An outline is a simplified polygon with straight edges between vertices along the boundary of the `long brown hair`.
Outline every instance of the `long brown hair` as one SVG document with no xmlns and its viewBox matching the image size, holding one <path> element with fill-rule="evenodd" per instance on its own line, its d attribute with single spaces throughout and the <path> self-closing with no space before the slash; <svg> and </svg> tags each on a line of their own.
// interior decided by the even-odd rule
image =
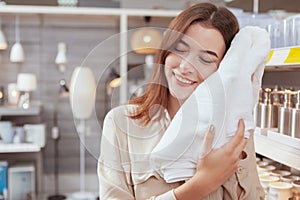
<svg viewBox="0 0 300 200">
<path fill-rule="evenodd" d="M 133 119 L 139 119 L 145 126 L 151 121 L 150 110 L 154 108 L 155 105 L 159 105 L 166 109 L 167 107 L 169 94 L 169 90 L 167 86 L 167 82 L 165 77 L 164 70 L 165 59 L 182 37 L 182 36 L 192 24 L 199 22 L 207 27 L 216 29 L 221 33 L 224 39 L 227 51 L 235 34 L 239 31 L 239 26 L 236 17 L 227 9 L 223 7 L 217 7 L 210 3 L 199 3 L 185 10 L 173 19 L 165 33 L 163 41 L 160 48 L 157 53 L 156 62 L 159 66 L 153 72 L 152 79 L 146 89 L 144 94 L 129 101 L 129 104 L 134 104 L 139 106 L 137 108 L 129 117 Z"/>
</svg>

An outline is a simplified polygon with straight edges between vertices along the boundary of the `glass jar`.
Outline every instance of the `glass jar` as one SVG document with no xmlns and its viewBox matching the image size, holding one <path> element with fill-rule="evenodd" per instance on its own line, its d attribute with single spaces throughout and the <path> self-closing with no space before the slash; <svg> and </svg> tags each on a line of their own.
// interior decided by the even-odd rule
<svg viewBox="0 0 300 200">
<path fill-rule="evenodd" d="M 292 186 L 293 184 L 293 200 L 300 200 L 300 180 L 296 180 L 298 181 L 293 181 Z"/>
</svg>

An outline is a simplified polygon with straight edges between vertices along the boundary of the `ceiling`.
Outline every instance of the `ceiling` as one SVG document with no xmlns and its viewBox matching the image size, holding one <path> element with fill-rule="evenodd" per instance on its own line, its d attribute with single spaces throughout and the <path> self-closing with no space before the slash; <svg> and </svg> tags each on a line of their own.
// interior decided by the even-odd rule
<svg viewBox="0 0 300 200">
<path fill-rule="evenodd" d="M 259 0 L 259 12 L 266 12 L 270 10 L 284 10 L 288 12 L 299 12 L 300 14 L 300 0 Z M 230 3 L 227 3 L 227 6 L 241 8 L 249 12 L 253 11 L 253 0 L 236 0 Z"/>
<path fill-rule="evenodd" d="M 88 6 L 95 7 L 93 6 L 102 7 L 123 7 L 130 8 L 128 7 L 143 8 L 155 8 L 176 9 L 182 9 L 184 5 L 187 5 L 187 2 L 200 2 L 205 0 L 150 0 L 152 1 L 146 0 L 78 0 L 78 6 Z M 300 12 L 300 0 L 259 0 L 259 12 L 266 12 L 270 10 L 284 10 L 288 12 Z M 4 0 L 7 4 L 14 5 L 57 5 L 57 0 L 42 0 L 44 1 L 38 0 Z M 230 7 L 241 8 L 245 11 L 250 12 L 253 10 L 253 0 L 234 0 L 231 2 L 225 4 Z M 223 0 L 210 0 L 216 2 L 216 1 L 220 2 Z"/>
</svg>

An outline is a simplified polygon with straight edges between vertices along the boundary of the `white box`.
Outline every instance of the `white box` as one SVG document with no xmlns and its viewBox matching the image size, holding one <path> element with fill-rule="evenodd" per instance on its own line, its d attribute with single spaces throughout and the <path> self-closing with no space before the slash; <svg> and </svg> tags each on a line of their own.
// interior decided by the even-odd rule
<svg viewBox="0 0 300 200">
<path fill-rule="evenodd" d="M 24 125 L 25 135 L 25 141 L 28 142 L 30 142 L 39 145 L 41 148 L 45 146 L 46 140 L 46 125 L 44 124 L 26 124 Z"/>
<path fill-rule="evenodd" d="M 35 199 L 36 190 L 35 189 L 35 169 L 33 165 L 21 165 L 19 166 L 15 166 L 9 167 L 8 172 L 8 183 L 9 199 L 12 200 L 18 200 Z"/>
</svg>

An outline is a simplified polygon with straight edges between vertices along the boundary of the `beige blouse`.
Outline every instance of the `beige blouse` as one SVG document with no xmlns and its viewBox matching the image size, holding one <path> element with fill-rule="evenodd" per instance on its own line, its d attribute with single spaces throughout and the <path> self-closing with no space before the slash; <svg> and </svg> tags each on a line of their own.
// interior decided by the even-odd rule
<svg viewBox="0 0 300 200">
<path fill-rule="evenodd" d="M 110 111 L 105 118 L 103 128 L 101 144 L 101 152 L 98 164 L 98 170 L 100 198 L 102 200 L 112 199 L 133 200 L 159 199 L 164 200 L 176 200 L 173 189 L 179 186 L 183 182 L 174 183 L 170 184 L 165 182 L 150 166 L 149 158 L 152 150 L 157 144 L 171 121 L 167 111 L 153 114 L 152 120 L 147 127 L 140 126 L 138 122 L 127 117 L 129 109 L 134 109 L 131 105 L 116 107 Z M 264 194 L 259 182 L 257 173 L 253 140 L 253 135 L 249 140 L 244 152 L 248 155 L 245 159 L 239 161 L 239 166 L 236 173 L 216 191 L 209 195 L 206 199 L 211 200 L 230 199 L 237 200 L 236 190 L 238 183 L 243 189 L 240 199 L 250 200 L 263 199 Z"/>
</svg>

